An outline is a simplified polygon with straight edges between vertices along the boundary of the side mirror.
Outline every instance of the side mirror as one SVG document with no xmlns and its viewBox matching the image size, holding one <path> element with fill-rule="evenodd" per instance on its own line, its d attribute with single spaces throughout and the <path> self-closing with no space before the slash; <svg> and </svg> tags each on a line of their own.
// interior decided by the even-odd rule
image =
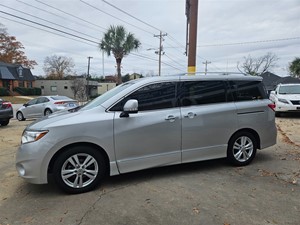
<svg viewBox="0 0 300 225">
<path fill-rule="evenodd" d="M 26 107 L 28 106 L 28 103 L 26 103 L 24 104 L 22 105 Z"/>
<path fill-rule="evenodd" d="M 129 117 L 129 114 L 136 113 L 138 112 L 138 101 L 134 99 L 129 99 L 131 100 L 128 100 L 125 104 L 123 108 L 123 112 L 120 115 L 120 117 Z"/>
<path fill-rule="evenodd" d="M 276 91 L 272 91 L 271 90 L 270 95 L 275 95 L 276 93 Z"/>
</svg>

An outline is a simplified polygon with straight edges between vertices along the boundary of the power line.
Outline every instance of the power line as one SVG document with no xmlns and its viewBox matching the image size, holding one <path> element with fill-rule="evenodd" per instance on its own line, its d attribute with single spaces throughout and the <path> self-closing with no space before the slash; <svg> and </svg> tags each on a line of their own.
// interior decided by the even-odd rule
<svg viewBox="0 0 300 225">
<path fill-rule="evenodd" d="M 288 41 L 293 40 L 300 39 L 300 37 L 290 37 L 286 38 L 273 39 L 265 40 L 261 40 L 245 42 L 226 43 L 220 44 L 214 44 L 198 45 L 197 48 L 206 47 L 214 47 L 223 46 L 240 45 L 255 44 L 260 43 L 275 42 L 284 41 Z M 172 48 L 176 49 L 177 48 L 181 48 L 181 46 L 170 46 L 165 48 Z"/>
<path fill-rule="evenodd" d="M 165 53 L 164 56 L 165 56 L 173 62 L 180 66 L 185 67 L 186 67 L 186 66 L 179 63 L 170 57 L 169 58 L 168 54 Z"/>
<path fill-rule="evenodd" d="M 92 28 L 88 26 L 85 25 L 87 24 L 81 24 L 76 21 L 68 19 L 69 18 L 64 17 L 48 11 L 44 9 L 42 9 L 40 8 L 27 3 L 19 0 L 16 0 L 16 1 L 28 6 L 39 10 L 55 16 L 61 18 L 65 20 L 68 20 L 76 24 L 76 25 L 80 24 L 80 25 L 88 28 L 91 29 L 95 30 L 95 28 Z M 101 30 L 97 30 L 99 31 L 103 33 L 103 31 Z"/>
<path fill-rule="evenodd" d="M 101 12 L 116 19 L 121 21 L 125 23 L 138 29 L 150 34 L 152 35 L 154 34 L 146 30 L 135 25 L 130 23 L 115 16 L 102 10 L 95 6 L 82 0 L 79 0 L 83 3 L 87 5 L 92 8 L 96 9 L 96 10 Z"/>
<path fill-rule="evenodd" d="M 103 2 L 118 10 L 119 11 L 120 11 L 130 17 L 135 19 L 144 24 L 156 30 L 161 31 L 161 29 L 157 28 L 150 24 L 146 22 L 145 22 L 138 18 L 123 10 L 108 2 L 104 0 L 102 0 Z"/>
<path fill-rule="evenodd" d="M 80 20 L 92 25 L 100 28 L 105 30 L 105 28 L 101 26 L 98 25 L 86 20 L 79 17 L 72 15 L 74 14 L 69 13 L 57 8 L 43 2 L 38 0 L 35 0 L 35 1 L 47 6 L 58 11 L 63 13 L 72 17 Z"/>
<path fill-rule="evenodd" d="M 288 41 L 293 40 L 300 39 L 300 37 L 291 37 L 289 38 L 282 38 L 278 39 L 262 40 L 255 41 L 243 42 L 231 43 L 217 44 L 212 44 L 202 45 L 198 45 L 197 48 L 200 47 L 213 47 L 222 46 L 239 45 L 244 45 L 251 44 L 262 43 L 273 42 L 284 41 Z"/>
<path fill-rule="evenodd" d="M 147 59 L 149 60 L 158 62 L 160 60 L 155 59 L 145 56 L 133 53 L 131 53 L 131 55 L 142 58 Z M 180 71 L 184 71 L 171 65 L 167 63 L 163 62 L 160 62 L 163 64 L 173 68 Z"/>
<path fill-rule="evenodd" d="M 127 12 L 112 4 L 104 0 L 101 0 L 105 3 L 119 11 L 136 20 L 156 30 L 161 31 L 162 31 L 162 30 L 138 18 Z M 186 47 L 183 45 L 173 37 L 172 36 L 168 34 L 170 39 L 171 40 L 176 43 L 183 46 L 184 49 Z M 82 1 L 84 0 L 79 0 Z"/>
<path fill-rule="evenodd" d="M 46 22 L 50 23 L 63 28 L 73 31 L 86 36 L 96 39 L 99 39 L 95 37 L 94 37 L 78 31 L 64 26 L 50 21 L 39 17 L 33 15 L 28 13 L 26 13 L 22 11 L 6 6 L 0 3 L 0 5 L 7 8 L 18 12 L 32 17 Z"/>
<path fill-rule="evenodd" d="M 80 39 L 90 42 L 98 44 L 100 43 L 93 41 L 86 38 L 81 37 L 77 35 L 72 34 L 68 32 L 63 31 L 56 28 L 51 27 L 34 21 L 24 18 L 8 13 L 0 10 L 1 13 L 17 18 L 34 24 L 45 27 L 52 30 L 56 30 L 55 31 L 63 33 L 77 38 Z"/>
<path fill-rule="evenodd" d="M 40 28 L 24 23 L 22 23 L 22 22 L 11 19 L 1 16 L 0 17 L 10 21 L 24 25 L 30 27 L 43 31 L 56 35 L 62 37 L 75 41 L 80 42 L 94 47 L 98 47 L 95 45 L 93 45 L 89 43 L 79 40 L 68 37 L 54 32 Z"/>
<path fill-rule="evenodd" d="M 18 16 L 5 12 L 0 10 L 0 13 L 2 13 L 15 18 L 41 26 L 49 29 L 58 32 L 74 37 L 79 39 L 93 43 L 98 45 L 99 43 L 88 39 L 86 38 L 81 37 L 77 35 L 71 34 L 73 33 L 66 32 L 62 30 L 46 25 Z M 144 56 L 131 53 L 133 55 L 146 59 L 150 60 L 159 61 L 148 57 Z M 169 66 L 177 70 L 182 71 L 184 71 L 171 65 L 167 63 L 163 62 L 161 63 L 168 66 Z M 66 37 L 53 32 L 51 32 L 43 29 L 39 29 L 41 30 L 52 33 L 59 36 Z M 38 28 L 20 22 L 14 21 L 15 22 L 38 29 Z M 3 17 L 6 19 L 8 18 Z M 72 40 L 74 40 L 73 38 Z M 84 41 L 83 43 L 85 43 Z M 87 42 L 86 44 L 88 44 Z M 92 46 L 94 46 L 93 44 Z"/>
</svg>

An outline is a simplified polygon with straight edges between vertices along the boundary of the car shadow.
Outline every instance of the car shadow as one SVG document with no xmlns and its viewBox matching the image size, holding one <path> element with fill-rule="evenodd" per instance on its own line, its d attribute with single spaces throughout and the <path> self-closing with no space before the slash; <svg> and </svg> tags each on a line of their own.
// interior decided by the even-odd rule
<svg viewBox="0 0 300 225">
<path fill-rule="evenodd" d="M 296 119 L 300 119 L 300 113 L 298 112 L 299 113 L 295 112 L 286 112 L 288 113 L 284 112 L 286 113 L 280 113 L 280 116 L 276 117 L 279 118 L 289 118 Z"/>
<path fill-rule="evenodd" d="M 154 168 L 123 174 L 118 175 L 104 178 L 99 187 L 98 187 L 93 191 L 97 192 L 106 190 L 113 190 L 127 186 L 134 185 L 140 183 L 159 180 L 164 179 L 170 179 L 175 178 L 179 176 L 191 175 L 195 173 L 204 173 L 202 174 L 212 173 L 220 171 L 220 172 L 227 169 L 230 171 L 238 167 L 231 166 L 225 158 L 223 159 L 219 159 L 175 165 Z M 53 177 L 49 176 L 48 184 L 41 185 L 37 185 L 31 184 L 24 182 L 23 186 L 23 190 L 29 194 L 33 196 L 47 195 L 48 196 L 67 195 L 57 187 L 53 179 Z M 255 165 L 259 165 L 275 159 L 266 152 L 259 152 L 253 162 L 248 166 Z"/>
<path fill-rule="evenodd" d="M 162 167 L 153 168 L 114 176 L 109 176 L 104 178 L 100 185 L 95 191 L 101 191 L 104 189 L 117 189 L 124 186 L 133 185 L 138 183 L 145 182 L 152 180 L 156 180 L 181 176 L 195 172 L 201 172 L 205 173 L 213 171 L 221 170 L 226 167 L 231 167 L 225 159 L 214 159 L 216 160 L 211 160 L 199 162 L 181 164 Z M 48 196 L 67 195 L 57 187 L 52 176 L 49 175 L 48 184 L 38 185 L 28 183 L 24 181 L 19 189 L 24 194 L 39 197 L 37 196 L 46 195 Z"/>
<path fill-rule="evenodd" d="M 157 180 L 167 178 L 172 178 L 178 176 L 182 176 L 190 174 L 197 172 L 201 172 L 206 173 L 216 171 L 227 167 L 231 167 L 225 159 L 214 159 L 216 160 L 211 160 L 198 162 L 188 163 L 176 165 L 167 166 L 155 168 L 147 169 L 139 171 L 122 174 L 116 176 L 108 177 L 103 181 L 102 186 L 109 188 L 116 188 L 121 187 L 125 185 L 130 185 L 138 183 L 145 182 L 152 180 Z"/>
</svg>

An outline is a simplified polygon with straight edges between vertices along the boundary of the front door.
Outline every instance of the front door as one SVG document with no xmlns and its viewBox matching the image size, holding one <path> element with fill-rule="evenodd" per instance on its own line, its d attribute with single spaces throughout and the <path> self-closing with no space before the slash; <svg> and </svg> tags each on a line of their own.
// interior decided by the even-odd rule
<svg viewBox="0 0 300 225">
<path fill-rule="evenodd" d="M 120 173 L 128 172 L 153 167 L 173 164 L 177 164 L 181 162 L 181 120 L 180 109 L 177 105 L 175 94 L 176 86 L 175 82 L 168 82 L 164 83 L 157 83 L 148 85 L 139 89 L 127 97 L 111 110 L 115 111 L 114 126 L 115 152 Z M 138 113 L 129 115 L 129 117 L 120 117 L 121 111 L 119 111 L 128 99 L 137 99 L 139 104 Z"/>
</svg>

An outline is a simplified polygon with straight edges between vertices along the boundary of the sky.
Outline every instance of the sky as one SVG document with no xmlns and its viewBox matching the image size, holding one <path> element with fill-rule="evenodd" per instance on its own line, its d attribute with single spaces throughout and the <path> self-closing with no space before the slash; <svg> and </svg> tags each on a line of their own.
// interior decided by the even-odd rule
<svg viewBox="0 0 300 225">
<path fill-rule="evenodd" d="M 140 73 L 146 76 L 154 76 L 158 74 L 159 63 L 158 56 L 155 52 L 159 47 L 159 38 L 154 35 L 165 34 L 162 44 L 164 54 L 162 55 L 161 74 L 166 75 L 183 73 L 187 72 L 187 58 L 185 54 L 186 34 L 185 0 L 46 0 L 0 0 L 0 23 L 6 27 L 9 34 L 16 37 L 23 45 L 26 56 L 31 60 L 35 60 L 39 64 L 31 71 L 35 75 L 45 75 L 43 68 L 45 57 L 55 55 L 69 57 L 73 59 L 75 66 L 72 70 L 78 75 L 86 74 L 88 69 L 88 57 L 92 57 L 90 61 L 90 76 L 97 77 L 116 74 L 116 64 L 113 56 L 109 57 L 101 52 L 98 46 L 104 34 L 111 25 L 122 25 L 141 42 L 141 47 L 124 58 L 122 62 L 122 74 Z M 198 0 L 198 22 L 196 72 L 204 72 L 205 68 L 204 62 L 208 61 L 207 72 L 238 72 L 236 64 L 244 62 L 244 57 L 250 56 L 254 58 L 260 57 L 270 52 L 274 54 L 279 58 L 275 67 L 269 71 L 281 76 L 288 76 L 288 64 L 300 55 L 300 0 Z"/>
</svg>

